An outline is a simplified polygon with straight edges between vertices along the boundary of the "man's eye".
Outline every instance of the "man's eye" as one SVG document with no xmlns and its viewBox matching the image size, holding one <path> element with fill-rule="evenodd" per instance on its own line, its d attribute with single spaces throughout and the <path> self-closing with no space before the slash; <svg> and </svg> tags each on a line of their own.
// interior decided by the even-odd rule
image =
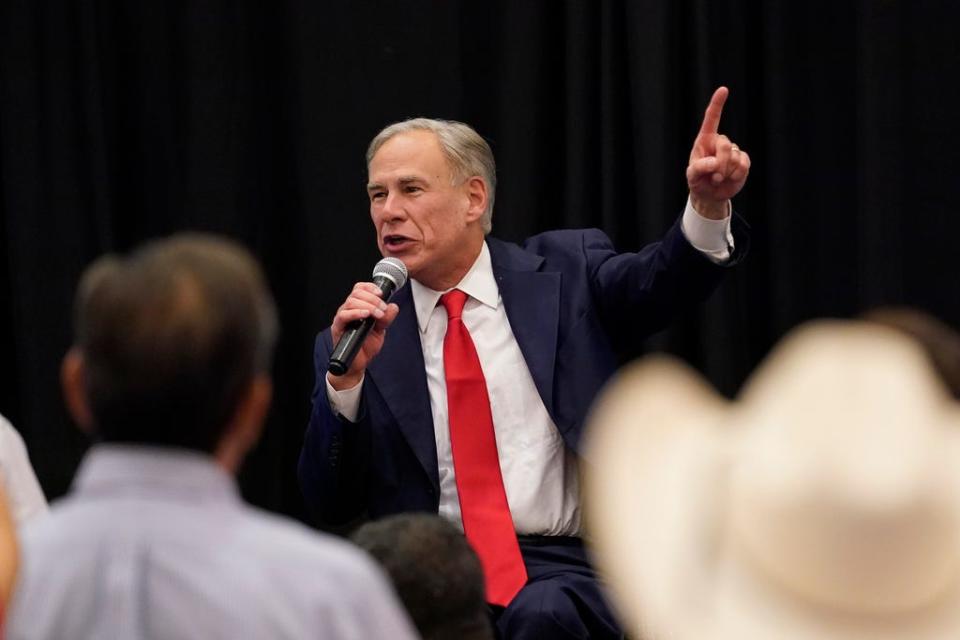
<svg viewBox="0 0 960 640">
<path fill-rule="evenodd" d="M 417 193 L 423 190 L 422 189 L 422 188 L 418 186 L 411 185 L 406 187 L 406 192 L 409 193 Z"/>
<path fill-rule="evenodd" d="M 372 200 L 376 200 L 381 199 L 387 195 L 383 192 L 373 192 L 375 193 L 371 193 L 370 198 Z"/>
</svg>

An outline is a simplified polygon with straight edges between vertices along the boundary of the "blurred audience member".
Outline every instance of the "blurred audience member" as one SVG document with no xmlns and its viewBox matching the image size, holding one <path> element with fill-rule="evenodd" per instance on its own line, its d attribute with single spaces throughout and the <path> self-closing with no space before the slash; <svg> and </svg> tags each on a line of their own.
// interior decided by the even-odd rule
<svg viewBox="0 0 960 640">
<path fill-rule="evenodd" d="M 955 398 L 960 399 L 960 333 L 940 320 L 924 312 L 912 308 L 885 307 L 873 310 L 864 315 L 864 319 L 903 331 L 918 341 L 924 348 L 939 374 Z"/>
<path fill-rule="evenodd" d="M 592 415 L 585 503 L 599 567 L 611 583 L 616 606 L 630 623 L 631 638 L 685 640 L 941 640 L 960 637 L 960 406 L 947 392 L 920 346 L 901 332 L 869 322 L 821 321 L 801 327 L 786 338 L 749 380 L 735 403 L 725 401 L 688 367 L 665 357 L 651 358 L 623 372 L 607 390 Z"/>
<path fill-rule="evenodd" d="M 347 542 L 321 537 L 301 525 L 244 506 L 233 476 L 258 438 L 271 400 L 270 364 L 277 331 L 275 307 L 258 266 L 248 253 L 231 243 L 208 236 L 184 235 L 146 245 L 126 258 L 105 257 L 88 269 L 81 282 L 76 300 L 75 343 L 63 361 L 62 380 L 66 403 L 75 421 L 98 441 L 83 460 L 70 495 L 23 529 L 21 574 L 8 619 L 8 637 L 41 640 L 99 638 L 179 639 L 194 638 L 414 638 L 410 623 L 376 565 Z"/>
<path fill-rule="evenodd" d="M 493 640 L 493 634 L 485 598 L 484 579 L 479 560 L 461 532 L 448 522 L 434 514 L 407 513 L 388 517 L 363 525 L 352 536 L 353 541 L 372 555 L 385 569 L 424 640 Z"/>
<path fill-rule="evenodd" d="M 17 525 L 21 525 L 33 517 L 48 512 L 47 503 L 30 462 L 25 445 L 20 435 L 4 417 L 0 414 L 0 476 L 7 494 L 11 516 Z"/>
</svg>

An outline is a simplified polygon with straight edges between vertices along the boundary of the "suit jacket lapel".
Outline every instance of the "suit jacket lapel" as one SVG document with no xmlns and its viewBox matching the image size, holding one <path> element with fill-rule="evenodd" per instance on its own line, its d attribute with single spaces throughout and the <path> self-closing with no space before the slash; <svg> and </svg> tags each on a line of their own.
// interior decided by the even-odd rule
<svg viewBox="0 0 960 640">
<path fill-rule="evenodd" d="M 487 238 L 493 270 L 512 330 L 546 408 L 556 424 L 553 400 L 553 385 L 557 345 L 560 293 L 560 273 L 538 271 L 544 258 L 524 251 L 515 245 Z M 397 292 L 392 301 L 398 304 L 400 312 L 388 332 L 383 348 L 367 370 L 383 397 L 407 441 L 435 488 L 439 493 L 439 477 L 434 429 L 418 325 L 410 285 Z"/>
<path fill-rule="evenodd" d="M 400 308 L 399 314 L 389 329 L 381 351 L 368 368 L 368 373 L 383 397 L 398 424 L 401 431 L 439 494 L 439 477 L 434 429 L 418 325 L 410 285 L 398 290 L 392 299 Z"/>
<path fill-rule="evenodd" d="M 520 247 L 488 237 L 487 242 L 490 250 L 493 270 L 511 327 L 535 384 L 547 409 L 556 424 L 553 400 L 553 386 L 557 345 L 560 295 L 560 273 L 538 271 L 544 262 L 542 257 L 523 251 Z"/>
</svg>

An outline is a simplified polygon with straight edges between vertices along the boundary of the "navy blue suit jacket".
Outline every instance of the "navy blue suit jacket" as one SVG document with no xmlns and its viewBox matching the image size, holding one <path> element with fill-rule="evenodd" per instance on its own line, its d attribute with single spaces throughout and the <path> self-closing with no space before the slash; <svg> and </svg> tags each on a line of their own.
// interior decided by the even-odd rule
<svg viewBox="0 0 960 640">
<path fill-rule="evenodd" d="M 600 388 L 609 379 L 622 357 L 637 353 L 641 340 L 711 293 L 726 269 L 709 261 L 685 240 L 678 221 L 662 240 L 637 253 L 617 254 L 606 234 L 596 229 L 553 231 L 534 236 L 520 246 L 488 238 L 493 270 L 512 330 L 544 404 L 567 446 L 578 452 L 585 415 Z M 316 383 L 313 394 L 313 406 L 299 463 L 300 486 L 310 509 L 327 525 L 407 511 L 437 512 L 439 501 L 438 465 L 431 410 L 418 327 L 410 286 L 398 290 L 393 299 L 400 309 L 381 350 L 366 371 L 358 423 L 351 423 L 331 413 L 325 386 L 327 363 L 333 347 L 329 328 L 318 335 L 315 348 Z M 736 251 L 729 264 L 737 263 L 747 249 L 746 225 L 736 216 L 733 222 Z"/>
</svg>

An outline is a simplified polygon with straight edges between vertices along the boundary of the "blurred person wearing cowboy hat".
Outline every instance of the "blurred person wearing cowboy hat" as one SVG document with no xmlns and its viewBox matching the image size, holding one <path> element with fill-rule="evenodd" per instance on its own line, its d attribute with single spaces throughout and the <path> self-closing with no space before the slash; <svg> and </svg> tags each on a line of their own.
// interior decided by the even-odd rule
<svg viewBox="0 0 960 640">
<path fill-rule="evenodd" d="M 665 357 L 650 358 L 624 371 L 605 392 L 591 419 L 585 481 L 587 517 L 599 570 L 611 583 L 614 603 L 628 623 L 629 632 L 644 640 L 775 639 L 782 640 L 928 640 L 960 637 L 960 413 L 960 409 L 927 358 L 921 346 L 900 331 L 864 322 L 820 321 L 800 328 L 785 338 L 748 381 L 736 402 L 726 402 L 686 366 Z"/>
</svg>

